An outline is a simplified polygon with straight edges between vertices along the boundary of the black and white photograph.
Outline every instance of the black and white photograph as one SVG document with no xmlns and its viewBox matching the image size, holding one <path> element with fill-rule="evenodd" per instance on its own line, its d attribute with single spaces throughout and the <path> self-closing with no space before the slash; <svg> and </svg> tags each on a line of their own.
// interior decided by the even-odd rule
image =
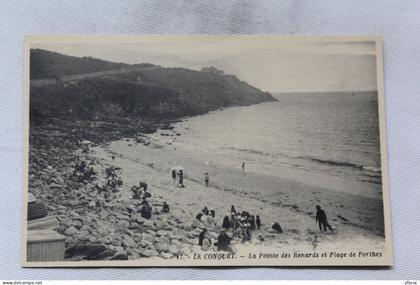
<svg viewBox="0 0 420 285">
<path fill-rule="evenodd" d="M 28 36 L 25 41 L 26 127 L 23 257 L 22 264 L 27 267 L 122 266 L 392 266 L 391 230 L 388 203 L 388 183 L 386 157 L 382 54 L 382 40 L 375 36 Z"/>
</svg>

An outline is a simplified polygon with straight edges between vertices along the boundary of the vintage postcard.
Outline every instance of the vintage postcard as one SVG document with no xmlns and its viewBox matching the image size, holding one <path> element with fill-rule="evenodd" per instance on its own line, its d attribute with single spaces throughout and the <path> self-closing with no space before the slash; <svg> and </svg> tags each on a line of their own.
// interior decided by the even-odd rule
<svg viewBox="0 0 420 285">
<path fill-rule="evenodd" d="M 23 266 L 31 267 L 148 266 L 392 266 L 392 254 L 387 175 L 382 53 L 382 42 L 379 36 L 28 36 L 25 42 L 25 73 L 26 133 L 24 193 Z"/>
</svg>

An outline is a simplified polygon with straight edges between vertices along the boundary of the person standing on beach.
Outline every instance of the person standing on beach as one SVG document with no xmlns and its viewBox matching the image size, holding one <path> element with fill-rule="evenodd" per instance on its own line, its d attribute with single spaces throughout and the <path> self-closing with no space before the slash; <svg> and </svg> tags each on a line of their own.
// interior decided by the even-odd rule
<svg viewBox="0 0 420 285">
<path fill-rule="evenodd" d="M 327 232 L 327 229 L 333 232 L 333 230 L 330 224 L 328 223 L 326 214 L 324 210 L 318 205 L 316 205 L 316 211 L 317 209 L 315 221 L 318 222 L 319 228 L 321 232 Z"/>
<path fill-rule="evenodd" d="M 256 217 L 256 223 L 257 229 L 260 229 L 261 225 L 261 220 L 258 214 Z"/>
<path fill-rule="evenodd" d="M 245 173 L 245 161 L 244 163 L 243 161 L 242 166 L 243 173 Z"/>
<path fill-rule="evenodd" d="M 177 175 L 175 168 L 173 171 L 172 169 L 172 177 L 174 184 L 176 183 Z"/>
<path fill-rule="evenodd" d="M 209 175 L 207 171 L 205 174 L 205 178 L 204 176 L 205 180 L 205 184 L 207 188 L 209 185 Z"/>
<path fill-rule="evenodd" d="M 183 171 L 181 170 L 180 169 L 178 173 L 179 177 L 179 185 L 183 188 L 185 187 L 183 183 Z"/>
</svg>

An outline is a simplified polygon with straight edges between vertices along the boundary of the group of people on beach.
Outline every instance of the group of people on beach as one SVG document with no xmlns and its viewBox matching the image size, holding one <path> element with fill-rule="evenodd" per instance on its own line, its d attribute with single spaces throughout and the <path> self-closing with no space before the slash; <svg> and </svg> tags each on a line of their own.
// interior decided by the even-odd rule
<svg viewBox="0 0 420 285">
<path fill-rule="evenodd" d="M 234 205 L 232 204 L 230 214 L 226 214 L 221 225 L 222 228 L 217 238 L 217 241 L 213 241 L 209 235 L 208 228 L 214 228 L 217 224 L 215 220 L 216 216 L 215 210 L 206 206 L 202 210 L 201 212 L 196 215 L 196 218 L 204 227 L 198 238 L 198 244 L 202 250 L 207 251 L 215 246 L 219 250 L 234 252 L 233 248 L 231 246 L 231 240 L 236 239 L 240 240 L 243 243 L 251 240 L 251 235 L 252 231 L 260 229 L 262 225 L 261 220 L 259 215 L 252 215 L 247 211 L 237 212 Z M 260 232 L 257 238 L 261 242 L 265 240 Z"/>
<path fill-rule="evenodd" d="M 172 169 L 171 175 L 172 173 L 172 178 L 175 184 L 178 186 L 182 188 L 185 188 L 184 181 L 184 171 L 181 169 L 175 170 L 177 169 Z"/>
<path fill-rule="evenodd" d="M 120 176 L 117 175 L 115 167 L 112 166 L 105 169 L 105 180 L 96 184 L 96 188 L 99 196 L 103 195 L 105 199 L 110 199 L 112 193 L 116 193 L 120 191 L 119 187 L 123 185 L 123 182 Z"/>
<path fill-rule="evenodd" d="M 96 177 L 96 173 L 93 168 L 93 161 L 88 162 L 84 160 L 79 157 L 77 157 L 77 159 L 72 175 L 71 179 L 74 181 L 84 183 L 92 182 Z"/>
</svg>

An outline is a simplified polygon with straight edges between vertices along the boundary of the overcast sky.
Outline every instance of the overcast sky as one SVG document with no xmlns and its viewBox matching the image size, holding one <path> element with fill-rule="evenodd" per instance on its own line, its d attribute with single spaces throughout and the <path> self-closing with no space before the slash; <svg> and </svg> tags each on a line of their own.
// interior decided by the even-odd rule
<svg viewBox="0 0 420 285">
<path fill-rule="evenodd" d="M 86 38 L 75 40 L 57 40 L 39 41 L 31 44 L 31 48 L 40 48 L 75 56 L 90 56 L 106 60 L 131 64 L 138 63 L 150 63 L 168 67 L 183 67 L 197 70 L 207 66 L 214 66 L 230 74 L 234 74 L 239 78 L 264 91 L 274 92 L 315 91 L 354 91 L 377 90 L 376 73 L 375 42 L 363 39 L 357 40 L 336 40 L 329 38 L 322 40 L 318 38 L 308 38 L 254 37 L 171 37 L 151 36 L 127 40 L 111 41 L 106 38 L 98 39 L 94 42 L 87 43 Z"/>
</svg>

